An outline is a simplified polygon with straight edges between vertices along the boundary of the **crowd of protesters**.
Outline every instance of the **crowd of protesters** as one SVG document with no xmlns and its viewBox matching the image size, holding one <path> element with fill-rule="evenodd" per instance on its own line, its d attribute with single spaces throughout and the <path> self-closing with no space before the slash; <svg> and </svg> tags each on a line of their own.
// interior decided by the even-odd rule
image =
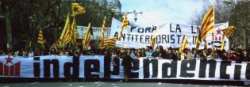
<svg viewBox="0 0 250 87">
<path fill-rule="evenodd" d="M 134 59 L 139 58 L 147 57 L 150 58 L 167 59 L 174 60 L 181 60 L 200 59 L 204 59 L 208 60 L 213 59 L 219 60 L 236 61 L 242 61 L 249 62 L 250 60 L 249 50 L 237 48 L 238 49 L 229 49 L 228 51 L 222 50 L 212 50 L 211 48 L 199 50 L 194 49 L 196 48 L 188 49 L 186 48 L 181 54 L 176 48 L 166 47 L 166 49 L 163 48 L 165 47 L 159 46 L 154 49 L 152 47 L 148 46 L 145 48 L 136 49 L 130 48 L 123 48 L 124 51 Z M 91 55 L 104 55 L 111 56 L 111 58 L 115 58 L 115 57 L 119 58 L 121 54 L 121 48 L 93 49 L 86 50 L 80 49 L 67 48 L 63 49 L 50 49 L 49 51 L 39 50 L 34 51 L 31 47 L 26 51 L 22 48 L 18 49 L 20 50 L 14 50 L 8 49 L 5 52 L 0 49 L 0 56 L 5 55 L 19 56 L 26 57 L 40 56 L 47 55 L 51 55 L 70 56 Z"/>
</svg>

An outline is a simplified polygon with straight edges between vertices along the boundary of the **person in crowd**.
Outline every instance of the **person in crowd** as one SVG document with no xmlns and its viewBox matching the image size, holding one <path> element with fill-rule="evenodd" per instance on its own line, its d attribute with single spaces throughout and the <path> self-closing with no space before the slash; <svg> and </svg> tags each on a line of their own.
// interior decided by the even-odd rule
<svg viewBox="0 0 250 87">
<path fill-rule="evenodd" d="M 52 48 L 49 52 L 48 54 L 51 55 L 57 55 L 57 53 L 55 49 L 56 48 Z"/>
<path fill-rule="evenodd" d="M 0 50 L 0 56 L 3 56 L 4 55 L 4 51 Z"/>
<path fill-rule="evenodd" d="M 208 51 L 207 61 L 208 60 L 215 60 L 217 58 L 216 53 L 216 51 L 210 51 L 212 52 Z"/>
<path fill-rule="evenodd" d="M 56 53 L 58 54 L 56 55 L 60 55 L 61 51 L 62 53 L 62 48 L 59 48 Z"/>
<path fill-rule="evenodd" d="M 22 47 L 20 50 L 16 52 L 18 54 L 15 56 L 20 56 L 24 57 L 25 55 L 24 49 Z"/>
<path fill-rule="evenodd" d="M 151 46 L 147 46 L 146 48 L 145 55 L 146 53 L 146 57 L 152 57 L 153 51 Z"/>
<path fill-rule="evenodd" d="M 227 59 L 227 58 L 223 53 L 221 50 L 216 50 L 216 52 L 217 60 L 226 61 Z"/>
<path fill-rule="evenodd" d="M 250 59 L 249 53 L 247 49 L 244 49 L 243 51 L 244 59 L 247 63 L 248 61 L 249 63 Z"/>
<path fill-rule="evenodd" d="M 115 62 L 115 60 L 118 60 L 119 58 L 118 56 L 118 52 L 116 51 L 114 51 L 111 56 L 111 60 L 114 66 L 118 66 L 117 65 Z"/>
<path fill-rule="evenodd" d="M 191 52 L 192 50 L 191 54 L 192 58 L 196 58 L 196 54 L 197 52 L 196 48 L 192 48 Z"/>
<path fill-rule="evenodd" d="M 200 50 L 204 53 L 202 55 L 206 57 L 208 56 L 208 49 L 204 48 L 203 50 Z M 201 55 L 201 54 L 200 53 L 200 55 Z"/>
<path fill-rule="evenodd" d="M 146 49 L 142 48 L 140 49 L 141 55 L 141 57 L 146 57 L 145 50 Z"/>
<path fill-rule="evenodd" d="M 181 55 L 181 60 L 188 60 L 193 59 L 191 56 L 190 52 L 189 54 L 189 49 L 185 48 L 183 53 Z"/>
<path fill-rule="evenodd" d="M 239 49 L 236 49 L 235 56 L 235 61 L 238 62 L 242 62 L 244 60 L 244 56 L 241 49 L 237 48 Z"/>
<path fill-rule="evenodd" d="M 160 58 L 163 58 L 165 55 L 165 51 L 161 45 L 160 44 L 157 48 L 159 49 L 161 56 L 160 54 Z"/>
<path fill-rule="evenodd" d="M 177 59 L 180 60 L 181 60 L 181 53 L 178 52 L 180 51 L 176 48 L 173 48 L 175 56 L 176 55 L 177 55 Z"/>
<path fill-rule="evenodd" d="M 163 58 L 166 59 L 174 60 L 178 60 L 177 56 L 174 52 L 173 48 L 169 47 L 167 51 L 167 54 L 166 52 Z"/>
<path fill-rule="evenodd" d="M 156 48 L 156 49 L 152 54 L 153 57 L 156 58 L 162 58 L 161 55 L 162 55 L 159 48 Z"/>
<path fill-rule="evenodd" d="M 38 50 L 38 52 L 34 55 L 37 56 L 44 56 L 45 54 L 44 50 Z"/>
<path fill-rule="evenodd" d="M 31 47 L 30 47 L 26 55 L 28 56 L 26 57 L 34 57 L 34 52 Z"/>
<path fill-rule="evenodd" d="M 130 77 L 131 67 L 132 59 L 130 55 L 127 54 L 126 50 L 122 49 L 121 52 L 122 54 L 121 55 L 123 68 L 124 72 L 125 80 L 126 83 L 128 80 L 129 75 Z"/>
<path fill-rule="evenodd" d="M 11 54 L 12 50 L 13 49 L 8 48 L 7 47 L 6 54 L 7 55 L 13 55 Z"/>
<path fill-rule="evenodd" d="M 206 60 L 205 56 L 204 55 L 204 51 L 200 50 L 199 49 L 196 53 L 196 55 L 195 59 Z M 208 53 L 205 54 L 208 55 Z"/>
<path fill-rule="evenodd" d="M 68 48 L 68 54 L 69 56 L 73 56 L 74 54 L 73 48 Z M 88 55 L 88 54 L 87 53 L 87 55 Z"/>
<path fill-rule="evenodd" d="M 136 58 L 141 58 L 142 56 L 142 54 L 139 50 L 136 54 Z"/>
<path fill-rule="evenodd" d="M 68 56 L 65 50 L 66 49 L 62 49 L 60 53 L 58 54 L 61 56 Z"/>
<path fill-rule="evenodd" d="M 73 56 L 78 57 L 81 55 L 80 50 L 81 49 L 74 49 L 73 52 Z"/>
<path fill-rule="evenodd" d="M 132 49 L 128 49 L 128 55 L 132 56 L 131 57 L 131 58 L 136 59 L 136 56 L 133 50 Z"/>
<path fill-rule="evenodd" d="M 228 50 L 227 61 L 234 61 L 235 59 L 235 54 L 234 49 L 230 49 Z"/>
</svg>

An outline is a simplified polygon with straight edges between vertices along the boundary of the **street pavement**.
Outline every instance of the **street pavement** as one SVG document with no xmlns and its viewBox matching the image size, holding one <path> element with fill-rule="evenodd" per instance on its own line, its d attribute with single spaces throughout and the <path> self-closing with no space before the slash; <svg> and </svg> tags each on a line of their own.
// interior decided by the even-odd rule
<svg viewBox="0 0 250 87">
<path fill-rule="evenodd" d="M 96 82 L 40 82 L 22 83 L 4 83 L 0 84 L 0 87 L 237 87 L 239 86 L 225 85 L 216 85 L 202 84 L 196 83 L 198 84 L 187 84 L 175 83 L 171 83 L 153 82 L 119 82 L 121 81 L 115 82 L 104 82 L 98 81 Z"/>
</svg>

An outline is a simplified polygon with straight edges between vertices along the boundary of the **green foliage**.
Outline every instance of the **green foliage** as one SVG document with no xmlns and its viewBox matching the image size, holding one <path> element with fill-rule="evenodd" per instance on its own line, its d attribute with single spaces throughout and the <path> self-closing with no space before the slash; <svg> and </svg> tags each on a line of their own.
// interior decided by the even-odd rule
<svg viewBox="0 0 250 87">
<path fill-rule="evenodd" d="M 19 42 L 22 41 L 27 42 L 32 41 L 32 46 L 35 47 L 37 46 L 36 41 L 37 41 L 38 29 L 41 27 L 43 31 L 44 38 L 45 38 L 49 45 L 52 45 L 59 37 L 61 33 L 64 26 L 65 21 L 67 13 L 71 14 L 71 4 L 74 0 L 17 0 L 14 2 L 7 0 L 3 0 L 0 2 L 4 2 L 7 3 L 8 1 L 8 4 L 2 4 L 1 8 L 5 5 L 11 5 L 10 11 L 11 15 L 11 25 L 13 40 L 16 40 L 16 43 L 13 43 L 13 46 L 17 45 L 21 45 Z M 85 14 L 76 15 L 77 25 L 86 26 L 90 22 L 91 22 L 93 26 L 100 27 L 102 26 L 102 24 L 104 16 L 106 16 L 107 17 L 106 22 L 107 27 L 111 27 L 111 23 L 112 17 L 114 17 L 118 19 L 122 19 L 122 16 L 118 14 L 113 14 L 116 12 L 112 12 L 110 8 L 108 8 L 107 2 L 104 0 L 101 2 L 97 2 L 93 0 L 76 0 L 75 2 L 79 3 L 79 4 L 85 8 L 86 12 Z M 23 44 L 24 47 L 26 45 L 24 44 Z M 72 19 L 71 17 L 71 21 L 72 23 Z"/>
</svg>

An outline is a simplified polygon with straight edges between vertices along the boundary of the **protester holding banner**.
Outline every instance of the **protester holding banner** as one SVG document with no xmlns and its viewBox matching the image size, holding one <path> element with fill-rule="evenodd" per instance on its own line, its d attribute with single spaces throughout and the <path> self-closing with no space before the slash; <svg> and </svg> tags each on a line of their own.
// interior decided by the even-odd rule
<svg viewBox="0 0 250 87">
<path fill-rule="evenodd" d="M 130 77 L 131 70 L 131 66 L 132 60 L 131 56 L 127 54 L 126 50 L 122 49 L 121 52 L 122 63 L 124 71 L 125 82 L 129 81 L 128 80 L 129 75 Z"/>
</svg>

